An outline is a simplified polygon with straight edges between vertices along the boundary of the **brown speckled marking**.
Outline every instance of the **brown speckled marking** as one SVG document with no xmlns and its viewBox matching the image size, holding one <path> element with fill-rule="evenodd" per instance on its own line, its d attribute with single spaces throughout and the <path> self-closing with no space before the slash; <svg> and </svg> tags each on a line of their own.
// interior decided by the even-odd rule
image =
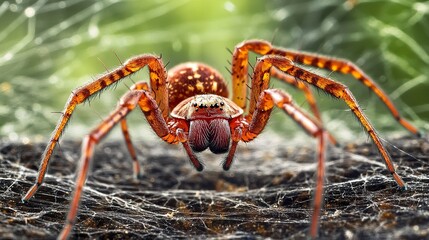
<svg viewBox="0 0 429 240">
<path fill-rule="evenodd" d="M 100 83 L 100 88 L 104 88 L 108 85 L 107 84 L 105 80 L 101 80 Z"/>
<path fill-rule="evenodd" d="M 181 102 L 189 97 L 201 94 L 215 94 L 224 97 L 228 97 L 228 89 L 225 81 L 219 72 L 214 69 L 213 68 L 201 63 L 196 63 L 191 62 L 187 63 L 181 64 L 169 70 L 168 78 L 169 104 L 171 110 Z"/>
</svg>

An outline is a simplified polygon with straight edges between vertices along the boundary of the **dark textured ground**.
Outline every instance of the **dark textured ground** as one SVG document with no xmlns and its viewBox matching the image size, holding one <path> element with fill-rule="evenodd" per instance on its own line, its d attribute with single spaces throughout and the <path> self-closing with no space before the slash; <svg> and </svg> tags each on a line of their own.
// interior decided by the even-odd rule
<svg viewBox="0 0 429 240">
<path fill-rule="evenodd" d="M 223 172 L 219 163 L 223 157 L 204 153 L 200 157 L 206 161 L 206 170 L 199 174 L 191 167 L 182 149 L 156 141 L 151 144 L 138 144 L 141 163 L 145 170 L 143 178 L 138 181 L 132 179 L 131 162 L 121 142 L 104 143 L 96 152 L 92 171 L 88 180 L 72 238 L 104 238 L 112 239 L 145 238 L 260 238 L 264 237 L 281 238 L 305 238 L 309 225 L 310 208 L 315 168 L 312 146 L 301 148 L 290 147 L 273 139 L 268 146 L 256 144 L 241 145 L 231 171 Z M 322 239 L 429 239 L 429 144 L 427 139 L 402 138 L 390 141 L 405 152 L 390 149 L 399 173 L 409 185 L 409 190 L 400 192 L 371 144 L 349 145 L 342 149 L 331 149 L 327 167 L 327 184 L 325 196 L 325 206 L 322 212 L 320 235 Z M 79 143 L 67 141 L 63 142 L 53 159 L 45 183 L 29 203 L 23 204 L 19 200 L 33 183 L 44 144 L 16 144 L 2 141 L 0 145 L 0 239 L 26 238 L 31 239 L 53 239 L 63 226 L 73 184 L 73 176 L 80 149 Z"/>
</svg>

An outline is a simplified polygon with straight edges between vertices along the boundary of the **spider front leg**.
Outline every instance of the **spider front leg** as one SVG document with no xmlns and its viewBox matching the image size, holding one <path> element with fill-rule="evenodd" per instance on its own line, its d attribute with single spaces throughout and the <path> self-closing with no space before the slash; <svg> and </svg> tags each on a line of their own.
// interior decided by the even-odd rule
<svg viewBox="0 0 429 240">
<path fill-rule="evenodd" d="M 244 109 L 246 105 L 247 87 L 246 89 L 248 78 L 248 54 L 250 50 L 258 54 L 264 55 L 269 53 L 272 49 L 272 46 L 267 42 L 260 40 L 255 40 L 253 41 L 245 41 L 237 46 L 233 54 L 232 67 L 233 89 L 233 98 L 234 102 Z M 293 77 L 282 72 L 275 68 L 271 68 L 271 76 L 277 78 L 286 83 L 298 89 L 303 92 L 313 114 L 317 118 L 319 122 L 323 123 L 321 116 L 316 100 L 310 88 L 305 83 L 298 81 Z M 340 146 L 338 142 L 332 134 L 328 133 L 328 137 L 331 143 L 336 146 Z M 254 102 L 257 99 L 253 99 Z"/>
<path fill-rule="evenodd" d="M 313 238 L 317 236 L 320 214 L 323 202 L 323 190 L 325 169 L 326 147 L 326 140 L 328 136 L 321 123 L 312 118 L 293 103 L 291 97 L 284 92 L 278 89 L 269 89 L 261 92 L 258 99 L 254 111 L 245 118 L 250 120 L 248 127 L 243 130 L 242 141 L 249 141 L 257 136 L 264 128 L 270 116 L 273 107 L 276 106 L 281 109 L 287 114 L 311 136 L 318 139 L 317 158 L 317 167 L 316 188 L 313 201 L 313 213 L 311 219 L 310 234 Z M 255 70 L 254 80 L 259 72 Z"/>
<path fill-rule="evenodd" d="M 255 72 L 268 72 L 271 67 L 275 67 L 287 74 L 288 74 L 317 87 L 335 97 L 344 101 L 352 111 L 370 136 L 377 147 L 385 163 L 387 168 L 401 189 L 405 189 L 406 185 L 397 173 L 388 152 L 382 143 L 371 123 L 365 115 L 352 94 L 348 88 L 344 85 L 327 78 L 322 77 L 315 74 L 304 69 L 294 65 L 292 61 L 283 57 L 271 55 L 272 56 L 265 56 L 259 59 L 255 67 Z M 251 96 L 259 93 L 269 83 L 269 74 L 258 74 L 258 77 L 252 81 L 256 82 L 251 84 L 256 89 L 252 89 Z M 249 112 L 253 112 L 256 104 L 255 102 L 251 102 Z"/>
<path fill-rule="evenodd" d="M 103 122 L 88 135 L 84 139 L 82 146 L 81 158 L 79 162 L 75 185 L 75 189 L 69 211 L 67 216 L 66 223 L 58 239 L 66 239 L 70 233 L 77 215 L 79 205 L 84 184 L 86 180 L 90 162 L 92 158 L 95 145 L 99 143 L 114 126 L 125 119 L 126 115 L 134 109 L 138 104 L 142 110 L 155 133 L 161 138 L 166 138 L 171 137 L 167 124 L 162 115 L 162 113 L 155 100 L 148 91 L 140 90 L 133 90 L 125 95 L 121 100 L 121 102 L 117 109 L 110 114 Z"/>
<path fill-rule="evenodd" d="M 271 76 L 277 78 L 290 85 L 302 91 L 310 107 L 311 111 L 316 118 L 320 121 L 321 121 L 321 115 L 319 109 L 317 105 L 316 99 L 313 94 L 310 88 L 306 84 L 301 81 L 297 81 L 294 77 L 285 74 L 279 70 L 275 68 L 271 68 Z"/>
<path fill-rule="evenodd" d="M 269 53 L 272 54 L 283 56 L 295 62 L 320 68 L 351 75 L 352 77 L 360 82 L 372 91 L 381 101 L 387 108 L 396 121 L 407 130 L 418 137 L 423 137 L 422 133 L 412 124 L 409 121 L 402 117 L 400 113 L 392 101 L 389 97 L 378 84 L 356 65 L 350 61 L 345 59 L 336 58 L 308 53 L 289 50 L 277 48 L 273 48 Z"/>
<path fill-rule="evenodd" d="M 165 119 L 168 115 L 168 99 L 166 87 L 166 81 L 167 75 L 161 60 L 159 57 L 151 55 L 142 55 L 130 59 L 124 63 L 124 65 L 92 82 L 81 87 L 72 92 L 65 106 L 62 116 L 59 121 L 42 156 L 42 158 L 37 178 L 34 184 L 22 199 L 22 201 L 27 201 L 34 195 L 42 183 L 48 167 L 50 158 L 59 139 L 63 131 L 74 111 L 77 105 L 82 103 L 98 92 L 117 82 L 127 76 L 138 71 L 147 65 L 149 69 L 152 89 L 156 100 L 162 108 L 162 114 Z"/>
<path fill-rule="evenodd" d="M 396 121 L 413 134 L 421 138 L 422 134 L 417 128 L 404 118 L 401 115 L 388 95 L 378 86 L 376 82 L 367 75 L 357 66 L 348 60 L 313 54 L 304 52 L 288 50 L 273 46 L 268 41 L 258 40 L 249 40 L 241 43 L 235 48 L 232 64 L 233 66 L 233 99 L 240 107 L 245 108 L 245 103 L 246 89 L 241 87 L 246 85 L 247 81 L 248 52 L 251 51 L 263 55 L 273 55 L 282 56 L 295 62 L 320 68 L 351 75 L 371 90 L 386 106 Z"/>
</svg>

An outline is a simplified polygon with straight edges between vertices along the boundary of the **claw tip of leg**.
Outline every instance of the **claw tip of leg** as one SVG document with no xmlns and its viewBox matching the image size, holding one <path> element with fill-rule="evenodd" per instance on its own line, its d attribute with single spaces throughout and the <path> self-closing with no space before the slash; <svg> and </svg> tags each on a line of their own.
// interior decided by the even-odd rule
<svg viewBox="0 0 429 240">
<path fill-rule="evenodd" d="M 423 138 L 424 136 L 422 132 L 420 131 L 419 130 L 416 134 L 417 137 L 419 138 Z"/>
<path fill-rule="evenodd" d="M 134 179 L 138 180 L 143 178 L 143 174 L 139 172 L 140 173 L 134 174 Z"/>
<path fill-rule="evenodd" d="M 225 164 L 223 166 L 223 170 L 226 171 L 228 171 L 230 168 L 230 166 Z"/>
</svg>

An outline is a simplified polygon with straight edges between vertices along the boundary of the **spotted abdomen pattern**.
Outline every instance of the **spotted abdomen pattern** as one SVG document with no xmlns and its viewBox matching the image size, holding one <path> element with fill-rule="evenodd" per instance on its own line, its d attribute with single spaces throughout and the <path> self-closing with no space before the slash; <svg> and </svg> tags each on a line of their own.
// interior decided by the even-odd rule
<svg viewBox="0 0 429 240">
<path fill-rule="evenodd" d="M 188 62 L 188 63 L 181 64 L 176 66 L 170 70 L 168 76 L 169 108 L 172 109 L 181 102 L 189 97 L 204 94 L 215 94 L 227 98 L 228 96 L 228 89 L 225 81 L 221 74 L 213 68 L 201 63 Z"/>
</svg>

